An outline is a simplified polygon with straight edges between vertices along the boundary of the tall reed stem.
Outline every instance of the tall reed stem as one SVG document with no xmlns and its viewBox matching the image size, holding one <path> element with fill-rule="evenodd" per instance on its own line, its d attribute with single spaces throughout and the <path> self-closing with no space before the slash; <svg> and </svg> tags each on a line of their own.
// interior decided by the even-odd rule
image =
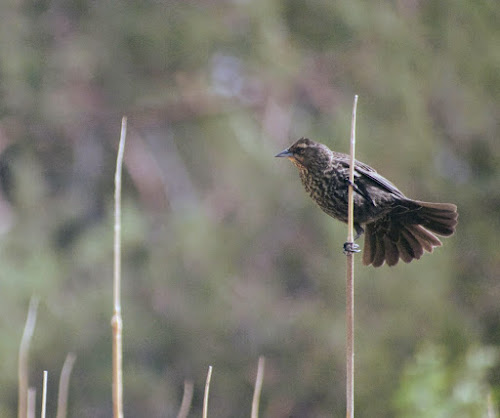
<svg viewBox="0 0 500 418">
<path fill-rule="evenodd" d="M 121 313 L 120 284 L 121 286 L 121 180 L 122 166 L 125 143 L 127 124 L 127 117 L 122 118 L 121 132 L 115 172 L 115 188 L 114 201 L 115 205 L 114 212 L 114 259 L 113 282 L 113 316 L 111 321 L 113 333 L 113 361 L 113 377 L 112 389 L 113 395 L 113 418 L 123 418 L 123 389 L 122 366 L 122 331 L 123 325 Z"/>
<path fill-rule="evenodd" d="M 354 252 L 347 252 L 346 287 L 346 418 L 354 418 Z M 354 223 L 353 189 L 354 179 L 355 147 L 355 136 L 356 114 L 358 96 L 355 94 L 352 115 L 350 145 L 350 167 L 349 176 L 350 184 L 348 188 L 348 230 L 347 243 L 353 243 L 354 239 L 353 229 Z"/>
</svg>

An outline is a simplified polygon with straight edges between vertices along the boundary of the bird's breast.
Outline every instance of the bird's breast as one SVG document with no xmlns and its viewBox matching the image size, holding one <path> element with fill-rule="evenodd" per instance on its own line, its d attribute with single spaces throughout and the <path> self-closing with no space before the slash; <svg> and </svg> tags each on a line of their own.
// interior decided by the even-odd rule
<svg viewBox="0 0 500 418">
<path fill-rule="evenodd" d="M 344 179 L 340 178 L 339 173 L 335 170 L 324 170 L 319 173 L 312 172 L 309 170 L 301 170 L 300 175 L 304 188 L 317 205 L 327 214 L 335 218 L 345 222 L 347 219 L 347 184 Z"/>
</svg>

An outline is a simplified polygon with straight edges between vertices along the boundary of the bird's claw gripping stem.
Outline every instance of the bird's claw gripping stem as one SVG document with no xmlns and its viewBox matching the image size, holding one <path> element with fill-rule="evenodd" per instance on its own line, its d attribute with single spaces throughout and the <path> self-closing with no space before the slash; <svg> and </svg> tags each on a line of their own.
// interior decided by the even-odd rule
<svg viewBox="0 0 500 418">
<path fill-rule="evenodd" d="M 353 242 L 345 242 L 343 246 L 343 253 L 346 255 L 360 252 L 359 245 L 358 245 Z"/>
</svg>

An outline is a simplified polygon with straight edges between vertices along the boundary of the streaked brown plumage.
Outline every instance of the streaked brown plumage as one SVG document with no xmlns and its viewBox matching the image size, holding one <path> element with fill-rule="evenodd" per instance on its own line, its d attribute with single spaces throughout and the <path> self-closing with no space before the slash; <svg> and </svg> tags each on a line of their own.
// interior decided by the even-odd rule
<svg viewBox="0 0 500 418">
<path fill-rule="evenodd" d="M 448 203 L 431 203 L 409 199 L 394 185 L 366 164 L 356 161 L 354 176 L 354 224 L 358 238 L 364 231 L 365 237 L 363 255 L 363 264 L 378 267 L 386 262 L 390 266 L 396 265 L 400 258 L 407 263 L 422 256 L 424 251 L 432 252 L 433 248 L 442 244 L 436 235 L 449 236 L 454 233 L 458 216 L 456 205 Z M 347 202 L 349 178 L 349 155 L 332 151 L 326 146 L 303 137 L 287 149 L 276 155 L 276 157 L 288 157 L 298 169 L 300 177 L 306 190 L 323 211 L 332 217 L 347 223 Z"/>
</svg>

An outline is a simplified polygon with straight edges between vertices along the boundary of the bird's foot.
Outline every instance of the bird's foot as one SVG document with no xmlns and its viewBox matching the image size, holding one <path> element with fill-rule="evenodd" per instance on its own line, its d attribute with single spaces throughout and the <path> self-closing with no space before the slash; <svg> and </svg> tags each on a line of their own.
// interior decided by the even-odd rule
<svg viewBox="0 0 500 418">
<path fill-rule="evenodd" d="M 359 245 L 358 245 L 353 242 L 345 242 L 343 246 L 343 253 L 346 255 L 360 252 Z"/>
<path fill-rule="evenodd" d="M 360 225 L 356 223 L 355 222 L 354 226 L 356 233 L 355 237 L 354 237 L 353 241 L 356 241 L 364 232 L 364 228 Z"/>
</svg>

